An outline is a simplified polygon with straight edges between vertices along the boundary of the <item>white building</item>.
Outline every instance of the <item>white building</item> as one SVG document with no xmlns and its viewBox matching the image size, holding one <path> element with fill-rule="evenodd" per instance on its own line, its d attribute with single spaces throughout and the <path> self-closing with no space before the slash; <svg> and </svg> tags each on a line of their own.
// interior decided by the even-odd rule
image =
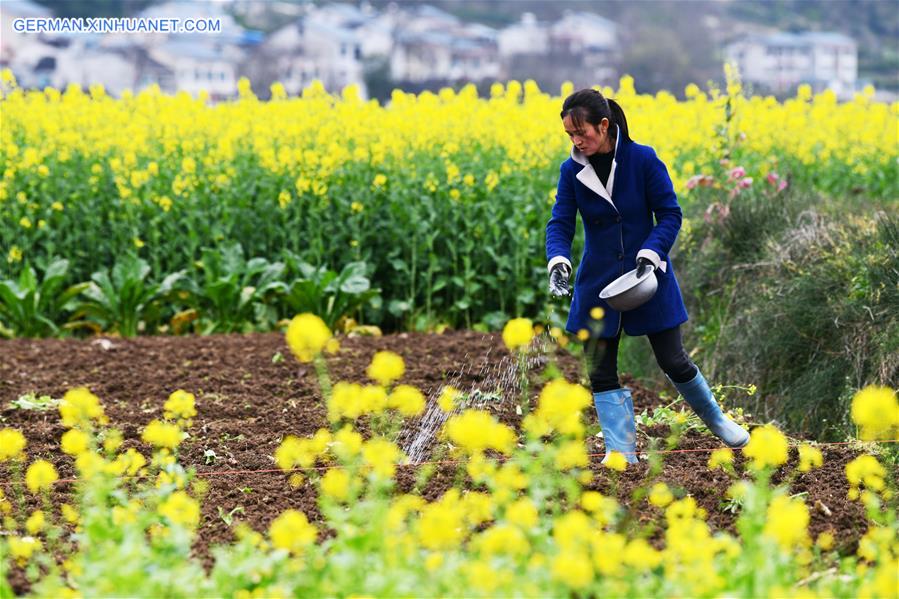
<svg viewBox="0 0 899 599">
<path fill-rule="evenodd" d="M 15 31 L 13 24 L 17 18 L 44 18 L 53 16 L 52 11 L 29 0 L 10 0 L 0 2 L 0 68 L 10 68 L 15 76 L 20 87 L 27 88 L 42 88 L 53 84 L 60 53 L 64 51 L 64 45 L 45 39 L 42 34 Z"/>
<path fill-rule="evenodd" d="M 337 93 L 345 86 L 354 84 L 359 86 L 361 98 L 368 98 L 364 81 L 362 41 L 357 33 L 326 19 L 319 19 L 306 15 L 272 33 L 260 47 L 254 59 L 266 81 L 282 83 L 289 95 L 296 95 L 318 78 L 330 93 Z"/>
<path fill-rule="evenodd" d="M 788 92 L 801 83 L 809 83 L 816 92 L 831 89 L 841 98 L 849 97 L 855 91 L 858 73 L 857 58 L 857 44 L 853 39 L 843 34 L 830 32 L 806 32 L 797 34 L 787 33 L 778 33 L 762 36 L 750 36 L 727 46 L 725 53 L 728 61 L 736 63 L 744 82 L 757 84 L 777 93 Z"/>
<path fill-rule="evenodd" d="M 596 14 L 588 12 L 565 10 L 561 19 L 550 25 L 550 50 L 574 55 L 597 52 L 603 53 L 610 52 L 615 49 L 618 43 L 618 25 L 615 23 Z"/>
<path fill-rule="evenodd" d="M 490 27 L 475 23 L 464 24 L 457 18 L 427 4 L 408 11 L 401 11 L 396 21 L 394 46 L 390 56 L 390 70 L 392 79 L 400 82 L 425 83 L 479 81 L 494 79 L 500 76 L 502 68 L 499 56 L 497 31 Z"/>
<path fill-rule="evenodd" d="M 169 69 L 173 74 L 173 89 L 167 89 L 161 84 L 162 90 L 172 93 L 176 91 L 185 91 L 195 97 L 204 89 L 213 101 L 231 98 L 237 95 L 237 84 L 239 77 L 237 63 L 219 47 L 194 41 L 173 39 L 163 44 L 153 46 L 148 53 L 153 60 Z"/>
<path fill-rule="evenodd" d="M 533 13 L 526 12 L 521 15 L 520 22 L 511 25 L 499 31 L 498 36 L 498 50 L 501 57 L 505 58 L 516 55 L 529 54 L 544 54 L 548 52 L 549 46 L 549 25 L 539 23 Z"/>
<path fill-rule="evenodd" d="M 17 55 L 23 47 L 39 43 L 39 33 L 21 33 L 14 30 L 13 23 L 17 18 L 45 18 L 53 16 L 52 11 L 45 7 L 29 0 L 4 0 L 0 5 L 0 65 L 9 66 L 17 59 Z"/>
</svg>

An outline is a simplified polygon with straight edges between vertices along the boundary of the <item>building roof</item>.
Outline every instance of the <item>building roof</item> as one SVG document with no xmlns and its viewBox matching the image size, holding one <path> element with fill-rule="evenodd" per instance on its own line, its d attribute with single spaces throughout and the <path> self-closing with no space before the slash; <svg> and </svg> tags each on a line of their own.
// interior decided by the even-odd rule
<svg viewBox="0 0 899 599">
<path fill-rule="evenodd" d="M 343 42 L 359 42 L 359 36 L 353 30 L 312 19 L 306 18 L 304 22 L 307 29 L 313 29 L 317 30 Z"/>
<path fill-rule="evenodd" d="M 459 19 L 455 16 L 443 10 L 431 5 L 420 5 L 411 10 L 410 12 L 413 16 L 421 18 L 428 18 L 444 20 L 449 22 L 458 23 Z"/>
<path fill-rule="evenodd" d="M 806 32 L 801 35 L 806 39 L 815 42 L 841 44 L 846 44 L 857 45 L 854 39 L 844 34 L 837 32 Z"/>
<path fill-rule="evenodd" d="M 570 11 L 566 10 L 564 13 L 563 20 L 567 18 L 575 19 L 584 23 L 606 29 L 618 29 L 618 24 L 595 13 L 584 11 Z"/>
<path fill-rule="evenodd" d="M 770 34 L 752 34 L 744 37 L 737 42 L 744 42 L 755 43 L 767 46 L 789 47 L 804 48 L 816 44 L 835 44 L 856 46 L 855 40 L 848 36 L 837 32 L 801 32 L 797 33 L 783 32 L 778 32 Z"/>
</svg>

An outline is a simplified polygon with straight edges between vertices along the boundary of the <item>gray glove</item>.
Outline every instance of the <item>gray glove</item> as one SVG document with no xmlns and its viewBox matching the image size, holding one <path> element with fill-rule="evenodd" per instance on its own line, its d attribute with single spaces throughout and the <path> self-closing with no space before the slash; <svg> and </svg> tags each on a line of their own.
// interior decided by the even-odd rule
<svg viewBox="0 0 899 599">
<path fill-rule="evenodd" d="M 567 264 L 560 262 L 552 267 L 549 274 L 549 291 L 552 296 L 557 297 L 562 297 L 570 295 L 570 288 L 569 283 L 570 269 Z"/>
</svg>

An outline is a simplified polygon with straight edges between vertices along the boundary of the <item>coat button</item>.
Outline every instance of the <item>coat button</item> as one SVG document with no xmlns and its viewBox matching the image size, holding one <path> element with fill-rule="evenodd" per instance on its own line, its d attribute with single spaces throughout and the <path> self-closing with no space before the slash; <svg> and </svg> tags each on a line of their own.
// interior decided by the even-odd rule
<svg viewBox="0 0 899 599">
<path fill-rule="evenodd" d="M 601 220 L 599 219 L 594 219 L 593 224 L 595 225 L 599 225 L 601 224 Z"/>
<path fill-rule="evenodd" d="M 615 220 L 616 223 L 620 223 L 621 221 L 621 217 L 622 216 L 618 215 Z"/>
<path fill-rule="evenodd" d="M 619 261 L 624 259 L 624 254 L 621 252 L 619 252 L 617 257 Z"/>
</svg>

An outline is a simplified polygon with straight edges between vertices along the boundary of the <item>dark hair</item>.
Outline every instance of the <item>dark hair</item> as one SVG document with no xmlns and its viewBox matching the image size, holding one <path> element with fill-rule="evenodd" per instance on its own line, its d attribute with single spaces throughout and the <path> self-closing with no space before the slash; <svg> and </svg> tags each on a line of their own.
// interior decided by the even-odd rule
<svg viewBox="0 0 899 599">
<path fill-rule="evenodd" d="M 630 137 L 626 118 L 622 108 L 615 100 L 605 98 L 600 91 L 590 88 L 575 91 L 565 99 L 561 113 L 561 118 L 570 117 L 573 124 L 578 127 L 582 127 L 584 121 L 596 126 L 605 118 L 616 125 L 616 136 L 619 130 L 624 141 L 632 141 Z"/>
</svg>

